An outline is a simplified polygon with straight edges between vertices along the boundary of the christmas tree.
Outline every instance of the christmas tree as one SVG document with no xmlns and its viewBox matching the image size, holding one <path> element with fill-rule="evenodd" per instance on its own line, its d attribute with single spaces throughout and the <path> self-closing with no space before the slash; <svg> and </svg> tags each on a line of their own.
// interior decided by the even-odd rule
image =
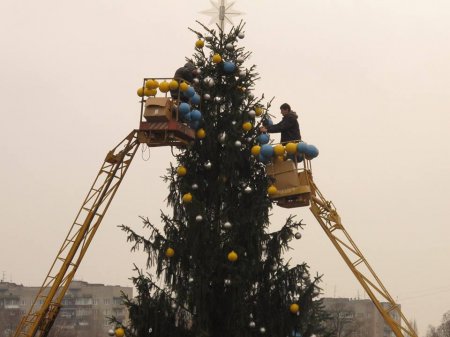
<svg viewBox="0 0 450 337">
<path fill-rule="evenodd" d="M 161 214 L 163 229 L 143 218 L 147 234 L 140 234 L 128 227 L 122 226 L 135 250 L 142 249 L 148 256 L 147 268 L 155 268 L 154 276 L 137 269 L 137 276 L 132 278 L 138 293 L 135 298 L 126 298 L 130 319 L 129 324 L 123 322 L 118 334 L 140 337 L 150 336 L 243 337 L 260 335 L 275 336 L 308 336 L 324 333 L 322 323 L 325 316 L 319 299 L 320 289 L 318 284 L 320 277 L 311 277 L 306 263 L 291 266 L 281 257 L 292 239 L 301 237 L 302 222 L 289 217 L 280 230 L 269 232 L 269 211 L 273 205 L 269 195 L 273 188 L 265 171 L 266 157 L 260 155 L 260 146 L 268 141 L 268 137 L 258 133 L 259 124 L 270 123 L 268 112 L 271 102 L 263 103 L 264 97 L 257 97 L 252 93 L 256 82 L 259 78 L 254 66 L 246 67 L 250 54 L 238 44 L 244 37 L 244 24 L 233 27 L 226 33 L 220 29 L 210 29 L 199 23 L 205 32 L 193 31 L 197 38 L 194 55 L 186 60 L 196 67 L 194 81 L 179 86 L 181 102 L 177 108 L 179 118 L 196 130 L 196 139 L 176 156 L 177 166 L 171 166 L 165 179 L 169 186 L 168 204 L 173 208 L 173 214 Z"/>
</svg>

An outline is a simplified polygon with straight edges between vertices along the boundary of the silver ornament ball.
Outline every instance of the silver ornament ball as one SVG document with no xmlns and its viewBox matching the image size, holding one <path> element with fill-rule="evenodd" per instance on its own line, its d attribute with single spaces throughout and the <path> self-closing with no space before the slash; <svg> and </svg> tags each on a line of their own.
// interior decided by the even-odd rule
<svg viewBox="0 0 450 337">
<path fill-rule="evenodd" d="M 227 222 L 224 223 L 223 226 L 225 229 L 229 229 L 233 226 L 232 225 L 231 223 L 227 221 Z"/>
<path fill-rule="evenodd" d="M 176 303 L 172 303 L 171 305 L 172 309 L 176 309 L 177 308 L 177 304 Z"/>
<path fill-rule="evenodd" d="M 114 336 L 115 334 L 114 330 L 113 329 L 109 329 L 108 331 L 108 335 L 110 336 Z"/>
<path fill-rule="evenodd" d="M 211 98 L 209 94 L 204 94 L 203 97 L 205 100 L 209 100 Z"/>
<path fill-rule="evenodd" d="M 191 277 L 192 278 L 189 278 L 188 282 L 191 283 L 195 282 L 193 281 L 195 280 Z"/>
<path fill-rule="evenodd" d="M 302 236 L 301 233 L 297 232 L 296 234 L 295 232 L 295 237 L 298 241 L 299 238 L 300 240 Z"/>
<path fill-rule="evenodd" d="M 242 144 L 241 143 L 239 140 L 236 140 L 234 144 L 236 147 L 241 147 Z"/>
<path fill-rule="evenodd" d="M 208 162 L 204 163 L 204 167 L 207 169 L 211 169 L 212 165 L 210 161 L 206 161 Z"/>
<path fill-rule="evenodd" d="M 246 76 L 246 70 L 240 70 L 239 72 L 239 76 L 244 77 Z"/>
<path fill-rule="evenodd" d="M 213 99 L 217 102 L 220 102 L 221 101 L 221 97 L 219 96 L 217 96 Z"/>
<path fill-rule="evenodd" d="M 265 327 L 261 327 L 260 330 L 260 331 L 263 335 L 266 331 Z"/>
<path fill-rule="evenodd" d="M 226 47 L 226 49 L 230 51 L 234 49 L 234 47 L 232 43 L 227 43 L 225 47 Z"/>
<path fill-rule="evenodd" d="M 249 327 L 254 328 L 256 325 L 257 324 L 253 321 L 252 320 L 249 324 Z"/>
<path fill-rule="evenodd" d="M 191 187 L 193 190 L 197 190 L 198 189 L 198 185 L 194 183 L 194 184 L 191 185 Z"/>
<path fill-rule="evenodd" d="M 254 110 L 250 110 L 248 113 L 249 116 L 253 118 L 254 118 L 256 114 Z"/>
<path fill-rule="evenodd" d="M 198 84 L 199 83 L 199 79 L 198 78 L 194 78 L 193 81 L 194 84 Z"/>
<path fill-rule="evenodd" d="M 244 61 L 244 57 L 243 56 L 239 56 L 239 58 L 238 56 L 236 60 L 237 62 L 238 63 L 243 63 Z"/>
<path fill-rule="evenodd" d="M 224 143 L 225 143 L 227 136 L 228 135 L 224 132 L 223 132 L 219 134 L 218 137 L 219 142 L 223 144 Z"/>
<path fill-rule="evenodd" d="M 246 186 L 248 187 L 245 187 L 244 192 L 248 194 L 252 192 L 252 188 L 250 186 Z"/>
<path fill-rule="evenodd" d="M 206 77 L 205 77 L 203 81 L 204 81 L 204 83 L 210 87 L 212 87 L 214 84 L 214 79 L 208 76 Z"/>
<path fill-rule="evenodd" d="M 242 39 L 246 36 L 245 35 L 243 32 L 240 32 L 238 35 L 239 38 Z"/>
<path fill-rule="evenodd" d="M 201 222 L 203 219 L 204 218 L 200 215 L 197 215 L 195 219 L 196 219 L 197 222 Z"/>
</svg>

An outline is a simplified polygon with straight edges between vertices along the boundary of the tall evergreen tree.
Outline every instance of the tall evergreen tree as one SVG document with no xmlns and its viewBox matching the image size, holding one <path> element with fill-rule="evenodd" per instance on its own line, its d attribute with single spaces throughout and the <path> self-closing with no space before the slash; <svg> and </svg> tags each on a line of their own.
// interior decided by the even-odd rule
<svg viewBox="0 0 450 337">
<path fill-rule="evenodd" d="M 252 92 L 259 77 L 254 66 L 246 67 L 250 53 L 238 44 L 244 36 L 244 23 L 232 27 L 228 33 L 208 28 L 199 23 L 205 32 L 193 31 L 197 37 L 195 54 L 186 60 L 198 67 L 197 78 L 191 85 L 202 100 L 200 104 L 192 98 L 189 102 L 189 112 L 180 103 L 179 115 L 196 130 L 196 140 L 177 155 L 177 167 L 170 167 L 165 179 L 169 185 L 168 203 L 173 209 L 173 215 L 161 214 L 163 229 L 143 218 L 146 229 L 151 233 L 142 235 L 123 225 L 134 250 L 142 249 L 148 256 L 147 268 L 155 268 L 155 277 L 137 270 L 138 275 L 132 279 L 137 289 L 137 297 L 125 299 L 131 320 L 125 328 L 126 336 L 147 337 L 244 337 L 261 335 L 274 336 L 307 336 L 323 333 L 322 322 L 324 315 L 319 298 L 319 277 L 311 277 L 306 264 L 291 266 L 282 258 L 283 252 L 289 248 L 289 243 L 304 225 L 290 217 L 279 231 L 269 232 L 269 211 L 273 205 L 267 192 L 270 182 L 266 174 L 264 163 L 252 154 L 252 148 L 259 143 L 258 126 L 268 119 L 269 102 L 263 103 L 264 97 L 257 98 Z M 194 97 L 186 91 L 184 95 Z"/>
</svg>

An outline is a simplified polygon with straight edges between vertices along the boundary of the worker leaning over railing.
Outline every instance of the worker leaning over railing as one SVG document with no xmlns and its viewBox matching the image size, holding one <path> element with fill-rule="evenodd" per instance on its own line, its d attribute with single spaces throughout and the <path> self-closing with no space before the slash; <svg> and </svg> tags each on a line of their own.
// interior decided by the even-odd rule
<svg viewBox="0 0 450 337">
<path fill-rule="evenodd" d="M 269 125 L 260 127 L 260 132 L 277 133 L 281 133 L 281 137 L 280 142 L 284 145 L 290 141 L 301 141 L 301 135 L 298 121 L 298 117 L 295 111 L 292 111 L 290 105 L 284 102 L 280 107 L 280 111 L 283 117 L 279 123 L 273 125 Z"/>
</svg>

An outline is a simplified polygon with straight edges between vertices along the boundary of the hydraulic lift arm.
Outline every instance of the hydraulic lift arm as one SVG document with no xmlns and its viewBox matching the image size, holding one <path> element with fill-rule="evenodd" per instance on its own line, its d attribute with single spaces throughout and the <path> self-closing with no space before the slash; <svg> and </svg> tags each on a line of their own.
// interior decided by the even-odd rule
<svg viewBox="0 0 450 337">
<path fill-rule="evenodd" d="M 62 301 L 87 250 L 138 149 L 139 145 L 143 143 L 149 147 L 172 146 L 183 148 L 195 138 L 195 131 L 179 121 L 175 107 L 180 101 L 167 97 L 151 97 L 141 100 L 141 110 L 139 122 L 139 129 L 135 129 L 108 153 L 97 176 L 94 181 L 52 265 L 27 314 L 23 317 L 15 331 L 14 337 L 46 337 L 55 321 L 61 307 Z M 149 78 L 144 78 L 143 87 Z"/>
<path fill-rule="evenodd" d="M 332 202 L 326 200 L 315 184 L 310 178 L 311 194 L 311 204 L 310 209 L 313 214 L 333 244 L 361 285 L 367 293 L 387 324 L 390 326 L 396 337 L 417 337 L 416 333 L 408 321 L 403 314 L 399 305 L 395 302 L 365 258 L 343 226 L 340 217 L 335 208 Z M 381 302 L 383 301 L 389 303 L 385 307 Z"/>
<path fill-rule="evenodd" d="M 134 130 L 113 149 L 107 155 L 102 166 L 67 235 L 27 315 L 23 317 L 13 337 L 46 337 L 56 318 L 60 309 L 63 298 L 107 210 L 119 186 L 123 179 L 140 144 L 138 137 L 142 131 Z"/>
</svg>

